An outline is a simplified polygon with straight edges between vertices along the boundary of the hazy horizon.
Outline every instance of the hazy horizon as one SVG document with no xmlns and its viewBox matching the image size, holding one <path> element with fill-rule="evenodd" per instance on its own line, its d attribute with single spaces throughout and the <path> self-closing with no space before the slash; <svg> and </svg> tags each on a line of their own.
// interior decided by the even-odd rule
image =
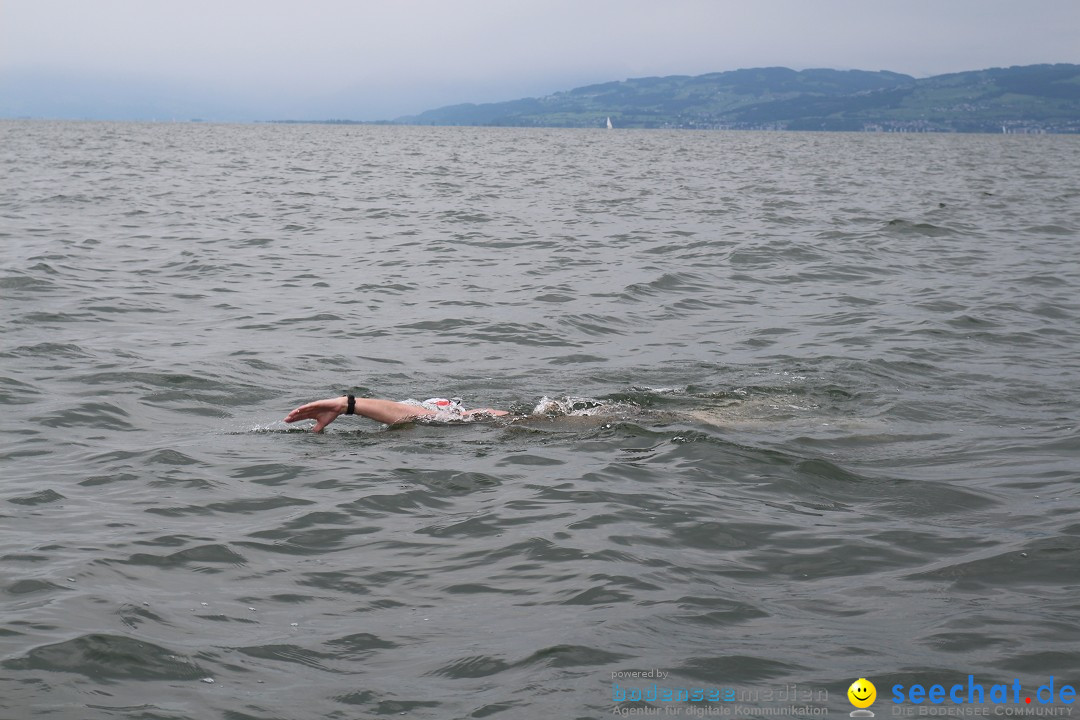
<svg viewBox="0 0 1080 720">
<path fill-rule="evenodd" d="M 1080 61 L 1074 33 L 1080 25 L 1080 3 L 1038 0 L 1021 5 L 1001 0 L 956 0 L 945 5 L 919 0 L 902 5 L 881 5 L 852 0 L 824 0 L 815 4 L 774 0 L 754 4 L 677 0 L 663 5 L 637 0 L 603 0 L 583 6 L 567 2 L 505 6 L 478 2 L 437 3 L 430 0 L 389 4 L 318 0 L 300 5 L 272 0 L 234 0 L 222 6 L 206 0 L 150 4 L 112 0 L 84 3 L 69 0 L 6 0 L 0 7 L 0 117 L 247 120 L 316 119 L 387 120 L 451 104 L 493 102 L 545 95 L 590 84 L 645 76 L 694 75 L 753 67 L 827 68 L 893 71 L 919 77 L 992 67 Z"/>
</svg>

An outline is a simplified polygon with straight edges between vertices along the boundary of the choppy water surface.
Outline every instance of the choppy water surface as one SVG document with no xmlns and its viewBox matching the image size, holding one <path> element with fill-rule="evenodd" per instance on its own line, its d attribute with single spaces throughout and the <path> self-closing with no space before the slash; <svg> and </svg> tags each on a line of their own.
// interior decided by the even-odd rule
<svg viewBox="0 0 1080 720">
<path fill-rule="evenodd" d="M 0 451 L 0 717 L 219 719 L 407 717 L 602 718 L 613 712 L 612 673 L 662 669 L 670 687 L 827 690 L 811 705 L 847 714 L 846 687 L 861 675 L 877 683 L 879 717 L 894 684 L 967 682 L 1080 685 L 1080 438 L 1076 429 L 1080 395 L 1080 137 L 915 136 L 7 122 L 0 124 L 0 396 L 4 412 Z M 511 408 L 516 420 L 390 427 L 343 416 L 319 436 L 280 421 L 298 403 L 346 392 L 393 398 L 462 395 L 468 404 Z M 680 703 L 681 714 L 725 703 Z"/>
</svg>

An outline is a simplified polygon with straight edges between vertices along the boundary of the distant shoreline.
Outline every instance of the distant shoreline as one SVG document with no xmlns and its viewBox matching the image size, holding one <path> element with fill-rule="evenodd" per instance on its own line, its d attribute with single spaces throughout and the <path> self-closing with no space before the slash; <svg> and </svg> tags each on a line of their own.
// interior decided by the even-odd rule
<svg viewBox="0 0 1080 720">
<path fill-rule="evenodd" d="M 100 111 L 99 118 L 141 122 L 245 122 L 279 124 L 457 126 L 482 127 L 585 128 L 618 130 L 633 129 L 865 132 L 886 133 L 1080 134 L 1080 64 L 1044 64 L 968 71 L 922 78 L 886 71 L 812 69 L 798 71 L 781 67 L 752 68 L 693 76 L 643 77 L 586 86 L 545 96 L 482 104 L 463 103 L 390 119 L 358 120 L 342 116 L 310 119 L 219 120 L 204 104 L 194 102 L 160 112 L 152 106 L 133 112 L 126 118 L 108 118 L 109 110 Z M 37 119 L 77 118 L 78 110 L 42 111 Z M 18 115 L 27 120 L 35 116 L 24 106 Z"/>
<path fill-rule="evenodd" d="M 267 120 L 261 119 L 245 120 L 115 119 L 83 118 L 25 117 L 0 117 L 0 123 L 34 122 L 55 123 L 80 123 L 168 125 L 287 125 L 298 125 L 388 127 L 497 129 L 601 131 L 608 132 L 607 128 L 504 125 L 448 125 L 422 124 L 389 121 L 321 120 Z M 662 127 L 658 128 L 624 128 L 611 131 L 633 131 L 766 133 L 812 133 L 874 135 L 1008 135 L 1040 136 L 1055 135 L 1065 136 L 1079 134 L 1080 131 L 1058 131 L 1026 129 L 1010 130 L 1006 132 L 988 130 L 984 131 L 924 130 L 876 130 L 872 129 L 850 130 L 768 128 L 701 128 Z"/>
</svg>

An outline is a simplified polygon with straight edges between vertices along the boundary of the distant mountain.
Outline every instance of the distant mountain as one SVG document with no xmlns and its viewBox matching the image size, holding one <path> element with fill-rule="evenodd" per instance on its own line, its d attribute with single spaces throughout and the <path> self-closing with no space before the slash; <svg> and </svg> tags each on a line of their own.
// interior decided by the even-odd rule
<svg viewBox="0 0 1080 720">
<path fill-rule="evenodd" d="M 785 68 L 747 69 L 696 76 L 648 77 L 588 86 L 543 97 L 497 103 L 454 105 L 395 120 L 403 124 L 562 127 L 604 127 L 608 116 L 616 128 L 847 130 L 978 132 L 1080 132 L 1080 65 L 1059 64 L 987 69 L 918 79 L 898 73 L 817 69 L 798 71 Z"/>
</svg>

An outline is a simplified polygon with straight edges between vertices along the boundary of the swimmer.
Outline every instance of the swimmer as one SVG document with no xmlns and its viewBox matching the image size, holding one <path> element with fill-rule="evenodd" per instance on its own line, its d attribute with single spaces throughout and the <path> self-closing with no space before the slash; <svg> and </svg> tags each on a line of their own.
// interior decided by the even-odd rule
<svg viewBox="0 0 1080 720">
<path fill-rule="evenodd" d="M 285 417 L 284 422 L 291 423 L 303 420 L 315 420 L 316 424 L 312 428 L 312 432 L 320 432 L 341 414 L 355 414 L 390 425 L 406 422 L 426 417 L 453 419 L 465 419 L 480 415 L 493 416 L 504 416 L 509 412 L 490 408 L 465 410 L 457 399 L 434 398 L 420 402 L 401 402 L 372 398 L 355 397 L 348 395 L 315 401 L 296 408 Z"/>
</svg>

